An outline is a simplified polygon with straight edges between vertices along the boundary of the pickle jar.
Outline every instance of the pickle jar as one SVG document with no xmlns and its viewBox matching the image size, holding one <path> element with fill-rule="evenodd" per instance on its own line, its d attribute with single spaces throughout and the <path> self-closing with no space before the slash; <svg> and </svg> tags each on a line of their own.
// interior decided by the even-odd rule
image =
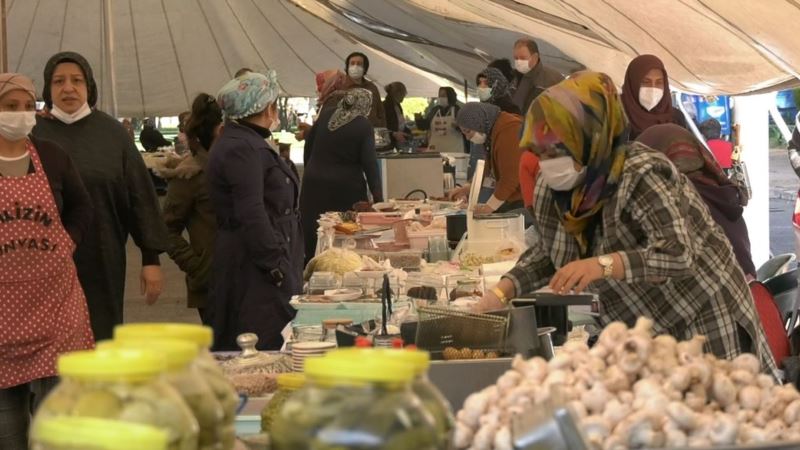
<svg viewBox="0 0 800 450">
<path fill-rule="evenodd" d="M 120 325 L 115 328 L 114 335 L 116 340 L 135 339 L 175 339 L 187 341 L 195 344 L 198 348 L 198 355 L 195 361 L 195 366 L 204 378 L 216 396 L 223 409 L 224 415 L 223 450 L 230 450 L 234 449 L 236 436 L 235 425 L 236 415 L 240 402 L 239 396 L 234 387 L 223 372 L 221 367 L 211 354 L 210 349 L 213 342 L 213 329 L 200 325 L 176 323 L 138 323 Z"/>
<path fill-rule="evenodd" d="M 293 394 L 284 405 L 272 425 L 271 439 L 274 450 L 314 449 L 319 450 L 404 450 L 408 449 L 423 450 L 443 449 L 436 430 L 435 420 L 411 389 L 414 374 L 411 367 L 379 357 L 375 353 L 368 355 L 332 351 L 323 357 L 308 359 L 305 366 L 306 385 Z"/>
<path fill-rule="evenodd" d="M 39 421 L 61 416 L 99 418 L 150 425 L 168 432 L 168 450 L 197 450 L 198 434 L 198 424 L 191 411 L 178 392 L 164 380 L 165 360 L 162 354 L 152 350 L 130 349 L 102 349 L 69 353 L 59 357 L 57 365 L 61 381 L 45 399 L 34 418 L 34 426 Z"/>
<path fill-rule="evenodd" d="M 198 347 L 191 342 L 173 339 L 121 339 L 116 341 L 107 341 L 98 343 L 98 349 L 113 348 L 129 348 L 150 349 L 162 353 L 166 361 L 166 370 L 163 377 L 182 397 L 191 410 L 199 425 L 198 450 L 223 450 L 224 422 L 224 411 L 216 396 L 197 368 L 194 362 L 198 354 Z"/>
<path fill-rule="evenodd" d="M 31 450 L 167 450 L 167 432 L 151 426 L 122 422 L 113 420 L 82 417 L 59 416 L 40 420 L 36 422 L 31 431 Z"/>
<path fill-rule="evenodd" d="M 278 389 L 261 412 L 261 430 L 265 433 L 270 433 L 272 424 L 276 416 L 280 411 L 283 406 L 295 392 L 304 386 L 305 382 L 305 375 L 301 373 L 287 373 L 277 376 Z"/>
</svg>

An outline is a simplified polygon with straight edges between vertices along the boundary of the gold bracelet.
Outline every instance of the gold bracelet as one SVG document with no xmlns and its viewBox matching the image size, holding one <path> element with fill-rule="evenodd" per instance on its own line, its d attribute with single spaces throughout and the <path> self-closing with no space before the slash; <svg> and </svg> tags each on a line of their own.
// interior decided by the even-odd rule
<svg viewBox="0 0 800 450">
<path fill-rule="evenodd" d="M 495 286 L 491 290 L 498 298 L 500 302 L 504 305 L 507 305 L 509 299 L 508 299 L 506 295 L 500 288 Z"/>
</svg>

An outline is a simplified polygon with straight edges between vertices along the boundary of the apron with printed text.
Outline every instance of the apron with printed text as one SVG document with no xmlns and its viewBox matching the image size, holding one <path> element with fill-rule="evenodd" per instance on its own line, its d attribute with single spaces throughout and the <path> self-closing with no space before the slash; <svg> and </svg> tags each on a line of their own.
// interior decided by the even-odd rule
<svg viewBox="0 0 800 450">
<path fill-rule="evenodd" d="M 85 297 L 79 282 L 73 258 L 75 244 L 63 226 L 51 189 L 35 147 L 29 141 L 28 148 L 34 172 L 22 177 L 0 177 L 0 389 L 19 385 L 37 379 L 56 375 L 56 359 L 60 353 L 92 348 L 94 344 Z"/>
<path fill-rule="evenodd" d="M 430 128 L 429 149 L 440 153 L 464 153 L 464 147 L 462 134 L 455 125 L 455 108 L 450 108 L 445 116 L 441 115 L 440 111 L 437 111 L 431 120 Z"/>
</svg>

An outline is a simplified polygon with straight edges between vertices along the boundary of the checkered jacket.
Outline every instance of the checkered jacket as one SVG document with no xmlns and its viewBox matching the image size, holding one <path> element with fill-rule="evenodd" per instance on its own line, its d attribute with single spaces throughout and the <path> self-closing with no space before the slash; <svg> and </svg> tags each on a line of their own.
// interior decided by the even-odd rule
<svg viewBox="0 0 800 450">
<path fill-rule="evenodd" d="M 616 193 L 608 201 L 602 211 L 602 222 L 597 224 L 591 254 L 597 256 L 617 252 L 621 255 L 625 270 L 624 280 L 602 280 L 594 282 L 588 289 L 598 294 L 601 302 L 601 322 L 622 321 L 632 327 L 639 315 L 655 320 L 655 332 L 671 334 L 679 339 L 687 339 L 698 333 L 708 337 L 706 349 L 719 357 L 732 358 L 741 352 L 740 332 L 746 330 L 766 368 L 774 372 L 775 366 L 746 281 L 724 232 L 712 219 L 704 202 L 692 185 L 662 154 L 637 143 L 628 146 L 624 172 Z M 537 184 L 533 209 L 539 240 L 523 254 L 518 263 L 505 277 L 514 283 L 517 293 L 528 293 L 547 285 L 556 269 L 580 258 L 578 243 L 563 227 L 551 193 L 540 177 Z"/>
</svg>

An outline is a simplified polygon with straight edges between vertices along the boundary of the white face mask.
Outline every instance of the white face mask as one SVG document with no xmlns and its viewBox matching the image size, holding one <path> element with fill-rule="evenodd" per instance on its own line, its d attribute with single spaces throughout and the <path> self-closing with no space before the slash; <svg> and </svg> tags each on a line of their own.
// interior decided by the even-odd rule
<svg viewBox="0 0 800 450">
<path fill-rule="evenodd" d="M 36 123 L 35 115 L 35 111 L 14 112 L 8 111 L 4 111 L 0 113 L 0 133 L 6 140 L 14 142 L 21 140 L 28 136 Z"/>
<path fill-rule="evenodd" d="M 471 138 L 469 139 L 472 143 L 480 145 L 485 143 L 486 139 L 486 134 L 484 133 L 474 132 Z"/>
<path fill-rule="evenodd" d="M 489 87 L 478 87 L 477 91 L 479 100 L 483 102 L 488 101 L 491 97 L 491 88 Z"/>
<path fill-rule="evenodd" d="M 585 166 L 581 171 L 575 170 L 574 161 L 571 156 L 562 156 L 551 159 L 544 159 L 540 160 L 540 174 L 548 186 L 555 191 L 570 191 L 582 181 L 586 170 Z"/>
<path fill-rule="evenodd" d="M 364 70 L 363 66 L 354 65 L 350 65 L 348 69 L 348 74 L 351 78 L 356 79 L 360 79 L 362 78 L 364 74 Z"/>
<path fill-rule="evenodd" d="M 449 101 L 447 97 L 439 97 L 438 100 L 438 104 L 443 107 L 445 107 L 445 108 L 449 106 Z"/>
<path fill-rule="evenodd" d="M 642 106 L 648 111 L 650 111 L 658 105 L 662 99 L 664 94 L 664 90 L 660 88 L 645 87 L 641 87 L 639 91 L 639 101 Z"/>
<path fill-rule="evenodd" d="M 515 69 L 519 72 L 523 74 L 524 74 L 528 73 L 531 69 L 529 65 L 529 60 L 527 59 L 515 59 Z"/>
<path fill-rule="evenodd" d="M 83 106 L 74 113 L 70 114 L 64 111 L 59 108 L 54 104 L 50 112 L 56 118 L 66 124 L 71 124 L 80 120 L 86 117 L 91 113 L 91 109 L 88 104 L 89 103 L 84 103 Z"/>
</svg>

